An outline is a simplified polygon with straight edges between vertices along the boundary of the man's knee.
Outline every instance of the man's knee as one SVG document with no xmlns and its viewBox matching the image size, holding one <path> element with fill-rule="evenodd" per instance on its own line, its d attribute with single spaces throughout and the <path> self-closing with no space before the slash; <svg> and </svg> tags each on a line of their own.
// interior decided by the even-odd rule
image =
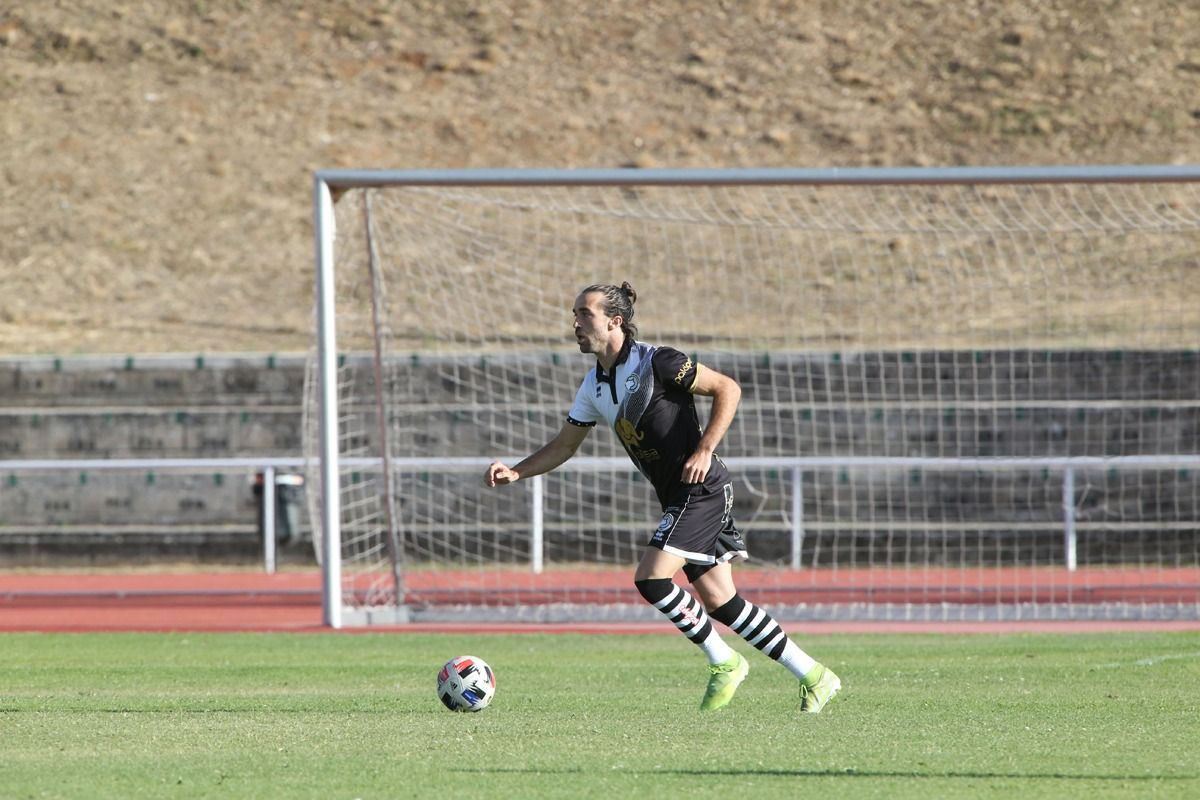
<svg viewBox="0 0 1200 800">
<path fill-rule="evenodd" d="M 667 578 L 651 578 L 647 579 L 635 579 L 634 584 L 643 598 L 652 605 L 656 604 L 670 595 L 674 587 L 673 582 Z"/>
</svg>

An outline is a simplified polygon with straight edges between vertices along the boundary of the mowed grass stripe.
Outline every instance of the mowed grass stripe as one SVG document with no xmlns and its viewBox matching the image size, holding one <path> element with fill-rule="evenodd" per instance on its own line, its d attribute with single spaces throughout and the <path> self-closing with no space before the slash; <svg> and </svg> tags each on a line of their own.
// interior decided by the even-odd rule
<svg viewBox="0 0 1200 800">
<path fill-rule="evenodd" d="M 0 797 L 643 797 L 649 792 L 705 797 L 796 797 L 818 792 L 838 797 L 1200 797 L 1195 745 L 1200 737 L 1200 659 L 1177 657 L 1200 651 L 1200 633 L 1100 635 L 844 636 L 803 637 L 801 645 L 840 672 L 846 687 L 824 715 L 798 715 L 794 682 L 784 670 L 743 645 L 753 669 L 730 708 L 708 716 L 696 710 L 707 678 L 699 652 L 680 637 L 552 635 L 234 634 L 0 634 Z M 491 708 L 480 714 L 453 714 L 443 709 L 434 694 L 436 670 L 447 658 L 463 653 L 485 657 L 498 673 L 498 695 Z"/>
</svg>

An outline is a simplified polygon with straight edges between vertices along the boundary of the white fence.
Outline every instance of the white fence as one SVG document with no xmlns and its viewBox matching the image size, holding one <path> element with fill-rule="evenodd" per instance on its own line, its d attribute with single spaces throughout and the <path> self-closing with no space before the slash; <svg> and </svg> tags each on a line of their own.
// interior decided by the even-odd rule
<svg viewBox="0 0 1200 800">
<path fill-rule="evenodd" d="M 1075 472 L 1084 469 L 1127 470 L 1200 469 L 1200 454 L 1108 457 L 1016 458 L 856 458 L 852 457 L 736 458 L 725 459 L 732 469 L 778 470 L 789 475 L 790 567 L 801 569 L 801 553 L 805 535 L 805 488 L 802 475 L 806 470 L 840 468 L 969 470 L 973 471 L 1012 470 L 1047 470 L 1062 474 L 1062 531 L 1063 561 L 1068 570 L 1076 570 L 1077 534 Z M 297 470 L 306 467 L 306 460 L 298 457 L 265 457 L 253 458 L 88 459 L 9 460 L 0 463 L 0 472 L 14 473 L 48 471 L 178 471 L 204 473 L 226 470 L 252 470 L 263 474 L 262 518 L 264 571 L 274 573 L 276 564 L 275 480 L 280 469 Z M 483 473 L 490 459 L 480 458 L 392 458 L 392 467 L 400 473 Z M 531 571 L 539 574 L 543 568 L 544 517 L 545 497 L 543 475 L 529 479 L 531 498 L 529 513 L 530 547 L 529 559 Z M 628 472 L 631 466 L 626 459 L 577 457 L 560 467 L 559 472 Z M 379 459 L 342 458 L 341 467 L 360 468 L 379 467 Z"/>
</svg>

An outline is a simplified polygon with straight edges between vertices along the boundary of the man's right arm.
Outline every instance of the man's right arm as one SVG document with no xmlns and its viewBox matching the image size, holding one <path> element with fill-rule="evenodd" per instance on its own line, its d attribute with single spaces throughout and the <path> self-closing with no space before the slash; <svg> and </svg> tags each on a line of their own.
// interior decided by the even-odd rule
<svg viewBox="0 0 1200 800">
<path fill-rule="evenodd" d="M 588 434 L 591 428 L 577 425 L 567 422 L 552 440 L 512 468 L 508 467 L 500 462 L 494 462 L 489 466 L 485 475 L 484 484 L 489 487 L 508 484 L 516 481 L 520 478 L 526 478 L 545 473 L 555 469 L 573 456 Z"/>
</svg>

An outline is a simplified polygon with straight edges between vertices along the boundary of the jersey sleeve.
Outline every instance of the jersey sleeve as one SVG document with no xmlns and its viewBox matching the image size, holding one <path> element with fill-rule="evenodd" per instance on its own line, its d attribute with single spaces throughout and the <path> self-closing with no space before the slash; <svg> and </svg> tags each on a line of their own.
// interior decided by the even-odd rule
<svg viewBox="0 0 1200 800">
<path fill-rule="evenodd" d="M 567 416 L 567 423 L 581 427 L 591 427 L 596 425 L 599 418 L 599 414 L 592 401 L 594 390 L 591 380 L 585 378 L 578 390 L 573 404 Z"/>
<path fill-rule="evenodd" d="M 689 356 L 676 349 L 668 347 L 659 347 L 653 355 L 653 369 L 660 384 L 668 391 L 681 391 L 690 393 L 696 381 L 700 364 Z"/>
</svg>

